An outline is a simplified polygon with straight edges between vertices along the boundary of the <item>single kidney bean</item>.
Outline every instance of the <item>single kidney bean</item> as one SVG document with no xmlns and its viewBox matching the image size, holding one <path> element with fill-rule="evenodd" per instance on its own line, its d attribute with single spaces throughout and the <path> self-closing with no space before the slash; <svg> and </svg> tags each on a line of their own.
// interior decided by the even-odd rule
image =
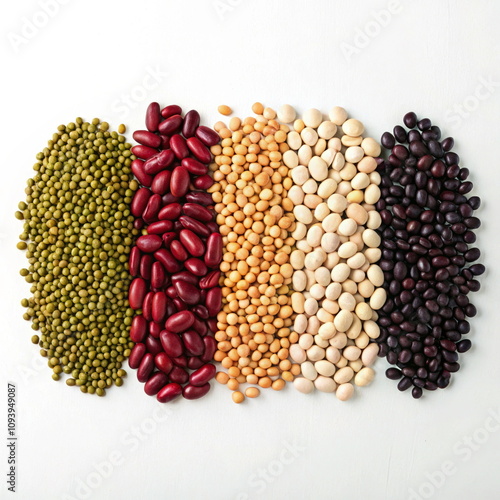
<svg viewBox="0 0 500 500">
<path fill-rule="evenodd" d="M 200 191 L 192 191 L 186 194 L 185 198 L 187 202 L 195 203 L 207 206 L 214 204 L 211 194 Z"/>
<path fill-rule="evenodd" d="M 196 276 L 205 276 L 208 271 L 207 267 L 201 259 L 194 258 L 190 258 L 184 262 L 185 268 L 191 273 Z"/>
<path fill-rule="evenodd" d="M 198 279 L 195 275 L 190 272 L 186 271 L 182 271 L 180 272 L 172 275 L 172 283 L 175 284 L 175 282 L 180 280 L 185 281 L 195 286 L 198 286 Z"/>
<path fill-rule="evenodd" d="M 141 278 L 138 277 L 133 280 L 130 286 L 129 291 L 128 297 L 129 301 L 129 304 L 132 309 L 140 309 L 147 292 L 146 282 Z"/>
<path fill-rule="evenodd" d="M 165 328 L 170 332 L 179 333 L 183 332 L 191 327 L 194 321 L 194 316 L 192 312 L 188 311 L 182 311 L 173 315 L 168 318 L 165 324 Z"/>
<path fill-rule="evenodd" d="M 184 117 L 184 121 L 182 130 L 182 134 L 187 138 L 192 137 L 195 133 L 196 130 L 199 126 L 200 121 L 200 117 L 199 113 L 195 110 L 191 110 L 186 113 Z"/>
<path fill-rule="evenodd" d="M 159 289 L 163 287 L 165 283 L 166 279 L 165 271 L 163 265 L 159 261 L 155 261 L 152 265 L 151 274 L 151 286 L 155 289 Z"/>
<path fill-rule="evenodd" d="M 211 380 L 215 376 L 216 370 L 216 366 L 210 363 L 209 364 L 205 364 L 190 375 L 189 383 L 195 386 L 201 386 L 205 384 Z"/>
<path fill-rule="evenodd" d="M 168 382 L 168 378 L 166 374 L 162 372 L 156 372 L 151 376 L 145 384 L 144 389 L 147 395 L 152 396 L 157 394 L 160 390 Z"/>
<path fill-rule="evenodd" d="M 191 174 L 196 175 L 203 175 L 207 174 L 208 170 L 208 166 L 200 162 L 193 158 L 186 157 L 182 159 L 181 165 L 187 169 Z"/>
<path fill-rule="evenodd" d="M 192 370 L 196 370 L 202 366 L 203 366 L 204 362 L 198 357 L 195 357 L 193 356 L 188 359 L 188 365 L 187 367 Z"/>
<path fill-rule="evenodd" d="M 157 194 L 153 194 L 149 199 L 148 203 L 142 215 L 143 220 L 147 223 L 154 222 L 161 207 L 161 197 Z"/>
<path fill-rule="evenodd" d="M 173 256 L 170 251 L 164 248 L 162 248 L 154 253 L 154 257 L 159 261 L 160 261 L 165 268 L 169 273 L 175 273 L 180 271 L 181 267 L 177 260 Z M 165 233 L 168 234 L 170 233 Z"/>
<path fill-rule="evenodd" d="M 189 173 L 185 167 L 179 166 L 173 170 L 172 175 L 170 181 L 170 191 L 174 196 L 179 197 L 183 197 L 187 192 L 189 188 L 190 178 Z"/>
<path fill-rule="evenodd" d="M 168 232 L 163 234 L 162 238 L 164 247 L 168 249 L 170 248 L 170 245 L 173 240 L 176 239 L 177 235 L 176 233 L 172 231 L 173 232 Z"/>
<path fill-rule="evenodd" d="M 209 289 L 214 287 L 218 285 L 220 277 L 220 271 L 216 270 L 214 270 L 199 280 L 199 287 L 202 289 Z"/>
<path fill-rule="evenodd" d="M 154 294 L 155 293 L 151 291 L 146 294 L 146 295 L 143 301 L 142 306 L 142 313 L 144 317 L 145 317 L 147 321 L 152 321 L 152 301 Z"/>
<path fill-rule="evenodd" d="M 163 195 L 169 190 L 172 172 L 168 170 L 164 170 L 155 175 L 152 181 L 151 186 L 151 191 L 156 194 Z"/>
<path fill-rule="evenodd" d="M 163 291 L 159 291 L 155 293 L 152 302 L 152 318 L 154 322 L 160 323 L 164 321 L 166 317 L 167 307 L 167 297 Z"/>
<path fill-rule="evenodd" d="M 130 329 L 130 339 L 134 342 L 138 343 L 143 342 L 147 334 L 147 322 L 143 315 L 138 315 L 133 318 L 132 323 Z"/>
<path fill-rule="evenodd" d="M 208 332 L 208 328 L 206 323 L 207 322 L 200 319 L 200 318 L 195 315 L 195 320 L 192 326 L 192 329 L 196 331 L 201 337 L 204 337 Z"/>
<path fill-rule="evenodd" d="M 130 274 L 135 277 L 138 276 L 139 272 L 139 266 L 141 258 L 141 253 L 138 247 L 134 246 L 131 250 L 129 256 L 129 262 L 128 260 L 129 270 Z"/>
<path fill-rule="evenodd" d="M 207 164 L 211 162 L 212 156 L 210 150 L 196 137 L 192 137 L 187 139 L 187 143 L 188 147 L 193 155 L 201 162 Z"/>
<path fill-rule="evenodd" d="M 131 213 L 136 217 L 140 217 L 144 212 L 152 195 L 151 191 L 144 187 L 136 191 L 131 203 Z"/>
<path fill-rule="evenodd" d="M 179 114 L 173 115 L 169 117 L 160 123 L 158 129 L 161 134 L 166 135 L 171 135 L 179 130 L 182 124 L 183 120 L 181 116 Z"/>
<path fill-rule="evenodd" d="M 218 267 L 222 259 L 222 237 L 220 233 L 212 233 L 207 240 L 206 247 L 206 251 L 204 259 L 206 265 L 213 268 Z"/>
<path fill-rule="evenodd" d="M 170 144 L 170 136 L 160 134 L 160 137 L 162 141 L 161 144 L 161 149 L 166 150 L 169 148 Z"/>
<path fill-rule="evenodd" d="M 185 228 L 190 230 L 199 235 L 203 237 L 208 237 L 211 233 L 210 229 L 206 225 L 195 219 L 186 215 L 184 215 L 178 218 L 181 225 Z"/>
<path fill-rule="evenodd" d="M 213 219 L 214 215 L 210 210 L 203 206 L 195 203 L 185 203 L 182 208 L 183 214 L 187 216 L 191 217 L 199 221 L 207 222 Z"/>
<path fill-rule="evenodd" d="M 173 364 L 171 360 L 168 355 L 164 352 L 159 352 L 155 357 L 155 365 L 158 369 L 167 374 L 172 370 L 173 366 Z"/>
<path fill-rule="evenodd" d="M 173 240 L 170 246 L 170 250 L 172 254 L 178 261 L 182 261 L 186 260 L 189 256 L 183 245 L 177 240 Z"/>
<path fill-rule="evenodd" d="M 204 126 L 199 126 L 196 130 L 195 135 L 205 146 L 210 147 L 215 145 L 220 142 L 220 137 L 217 132 L 208 127 Z"/>
<path fill-rule="evenodd" d="M 183 389 L 182 394 L 185 399 L 191 400 L 198 399 L 204 396 L 209 392 L 210 388 L 210 384 L 206 382 L 206 384 L 199 387 L 195 386 L 191 384 L 186 385 Z"/>
<path fill-rule="evenodd" d="M 171 203 L 165 206 L 159 211 L 158 218 L 162 220 L 165 219 L 172 220 L 177 219 L 180 215 L 182 211 L 182 206 L 178 203 Z"/>
<path fill-rule="evenodd" d="M 174 382 L 180 384 L 184 384 L 189 381 L 189 376 L 186 370 L 183 368 L 179 366 L 174 366 L 172 370 L 169 375 L 171 382 Z"/>
<path fill-rule="evenodd" d="M 141 362 L 143 358 L 146 353 L 146 348 L 145 344 L 141 343 L 137 343 L 132 349 L 130 355 L 128 359 L 128 363 L 131 369 L 136 369 L 139 367 Z"/>
<path fill-rule="evenodd" d="M 182 339 L 183 343 L 186 349 L 194 356 L 199 356 L 203 355 L 205 347 L 201 336 L 194 330 L 188 330 L 182 334 Z"/>
<path fill-rule="evenodd" d="M 175 333 L 164 330 L 160 334 L 160 341 L 165 352 L 170 358 L 175 358 L 181 356 L 183 353 L 183 345 L 181 340 L 179 336 Z"/>
<path fill-rule="evenodd" d="M 209 315 L 208 316 L 208 311 L 204 305 L 198 304 L 192 310 L 192 311 L 195 315 L 195 317 L 198 317 L 203 320 L 208 319 Z"/>
<path fill-rule="evenodd" d="M 217 349 L 217 342 L 214 337 L 208 336 L 203 337 L 203 339 L 205 345 L 205 349 L 204 354 L 199 358 L 204 362 L 209 362 L 213 360 L 213 357 Z"/>
<path fill-rule="evenodd" d="M 160 390 L 157 395 L 157 400 L 161 403 L 166 403 L 171 401 L 179 397 L 182 393 L 182 386 L 176 383 L 169 383 Z"/>
<path fill-rule="evenodd" d="M 160 105 L 156 102 L 152 102 L 148 107 L 146 113 L 145 121 L 146 127 L 150 132 L 156 132 L 161 119 L 160 110 Z"/>
<path fill-rule="evenodd" d="M 138 130 L 133 133 L 133 139 L 140 144 L 147 146 L 151 148 L 159 148 L 161 144 L 161 138 L 157 135 L 151 132 L 144 130 Z"/>
<path fill-rule="evenodd" d="M 217 287 L 208 290 L 205 301 L 206 306 L 210 317 L 216 316 L 220 310 L 222 305 L 222 295 L 221 288 Z"/>
<path fill-rule="evenodd" d="M 162 241 L 161 237 L 156 234 L 150 234 L 144 235 L 139 237 L 136 242 L 137 247 L 142 251 L 148 253 L 153 253 L 159 249 L 162 245 Z"/>
<path fill-rule="evenodd" d="M 147 353 L 143 356 L 137 371 L 137 379 L 141 382 L 146 382 L 154 369 L 154 357 L 151 353 Z"/>
<path fill-rule="evenodd" d="M 141 257 L 140 268 L 140 277 L 147 281 L 150 280 L 151 276 L 151 272 L 153 260 L 151 256 L 152 255 L 146 254 Z"/>
<path fill-rule="evenodd" d="M 187 306 L 179 297 L 175 297 L 172 301 L 175 306 L 176 310 L 176 312 L 184 311 L 187 310 Z"/>
<path fill-rule="evenodd" d="M 174 134 L 170 139 L 170 147 L 178 159 L 181 160 L 185 158 L 189 155 L 189 148 L 187 147 L 186 140 L 179 134 Z"/>
<path fill-rule="evenodd" d="M 146 174 L 150 175 L 154 175 L 165 169 L 173 163 L 175 156 L 173 152 L 169 149 L 165 149 L 149 159 L 145 162 L 143 167 Z"/>
<path fill-rule="evenodd" d="M 174 286 L 176 290 L 178 295 L 186 304 L 193 305 L 197 304 L 200 300 L 200 293 L 198 288 L 191 284 L 185 281 L 179 280 L 175 282 Z"/>
<path fill-rule="evenodd" d="M 193 180 L 193 184 L 195 188 L 200 189 L 207 189 L 211 187 L 214 183 L 214 182 L 213 178 L 209 175 L 202 175 Z"/>
<path fill-rule="evenodd" d="M 141 145 L 138 145 L 131 148 L 132 153 L 139 158 L 145 160 L 147 160 L 158 154 L 158 150 L 150 147 Z"/>
<path fill-rule="evenodd" d="M 188 229 L 182 229 L 179 234 L 180 240 L 188 252 L 194 257 L 199 257 L 204 254 L 205 250 L 205 246 L 202 241 L 195 233 Z"/>
<path fill-rule="evenodd" d="M 155 338 L 158 339 L 162 329 L 161 325 L 153 321 L 150 321 L 148 325 L 148 330 L 150 335 Z"/>
<path fill-rule="evenodd" d="M 154 355 L 155 357 L 158 353 L 163 352 L 163 350 L 162 345 L 158 339 L 151 335 L 149 335 L 146 339 L 145 344 L 148 352 Z"/>
<path fill-rule="evenodd" d="M 153 179 L 151 175 L 146 174 L 144 170 L 144 161 L 138 159 L 134 159 L 131 164 L 131 168 L 132 172 L 138 180 L 143 186 L 150 187 Z"/>
<path fill-rule="evenodd" d="M 177 297 L 177 292 L 174 286 L 170 286 L 170 287 L 166 289 L 165 293 L 166 293 L 168 297 L 172 299 Z"/>
<path fill-rule="evenodd" d="M 211 332 L 214 333 L 218 330 L 216 318 L 210 318 L 207 322 L 208 327 Z"/>
<path fill-rule="evenodd" d="M 187 368 L 188 366 L 188 362 L 187 357 L 183 355 L 175 358 L 172 358 L 172 361 L 174 365 L 175 366 L 183 368 Z"/>
<path fill-rule="evenodd" d="M 148 234 L 153 234 L 162 235 L 165 233 L 170 232 L 173 228 L 173 222 L 169 220 L 159 220 L 148 225 L 147 230 Z"/>
<path fill-rule="evenodd" d="M 174 115 L 181 115 L 182 113 L 182 109 L 180 106 L 176 105 L 169 105 L 167 106 L 161 110 L 161 116 L 166 119 Z"/>
</svg>

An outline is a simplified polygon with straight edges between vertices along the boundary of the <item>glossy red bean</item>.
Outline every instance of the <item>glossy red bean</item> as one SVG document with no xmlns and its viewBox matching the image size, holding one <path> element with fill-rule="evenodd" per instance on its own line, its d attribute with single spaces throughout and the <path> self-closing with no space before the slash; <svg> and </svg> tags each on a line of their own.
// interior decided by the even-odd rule
<svg viewBox="0 0 500 500">
<path fill-rule="evenodd" d="M 221 288 L 217 287 L 210 289 L 207 293 L 205 303 L 210 317 L 216 316 L 220 310 L 222 305 L 222 295 Z"/>
<path fill-rule="evenodd" d="M 167 309 L 167 297 L 163 291 L 159 291 L 155 293 L 152 302 L 152 318 L 154 322 L 160 323 L 164 321 L 166 317 Z"/>
<path fill-rule="evenodd" d="M 181 160 L 187 157 L 190 153 L 188 146 L 187 148 L 186 140 L 179 134 L 174 134 L 170 139 L 170 147 L 174 153 L 177 159 Z"/>
<path fill-rule="evenodd" d="M 182 244 L 177 240 L 173 240 L 170 246 L 170 250 L 175 259 L 179 261 L 185 261 L 189 256 L 186 250 Z"/>
<path fill-rule="evenodd" d="M 138 180 L 140 184 L 146 187 L 150 187 L 153 179 L 151 175 L 146 174 L 144 170 L 144 161 L 139 159 L 134 159 L 131 164 L 131 168 L 132 172 Z"/>
<path fill-rule="evenodd" d="M 207 274 L 208 270 L 206 266 L 202 260 L 197 258 L 190 258 L 184 262 L 185 268 L 191 273 L 196 276 L 204 276 Z"/>
<path fill-rule="evenodd" d="M 160 390 L 162 388 L 168 383 L 168 378 L 166 374 L 162 372 L 156 372 L 151 376 L 145 384 L 144 389 L 147 395 L 152 396 L 156 395 Z"/>
<path fill-rule="evenodd" d="M 136 217 L 140 217 L 144 212 L 153 193 L 147 188 L 144 187 L 137 190 L 132 200 L 131 205 L 131 213 Z"/>
<path fill-rule="evenodd" d="M 191 173 L 194 175 L 203 175 L 207 174 L 208 170 L 208 165 L 204 164 L 193 158 L 187 157 L 182 160 L 181 165 L 187 169 Z"/>
<path fill-rule="evenodd" d="M 199 387 L 190 384 L 186 385 L 183 389 L 182 395 L 186 399 L 191 400 L 198 399 L 206 395 L 210 390 L 210 384 L 208 383 L 204 385 Z"/>
<path fill-rule="evenodd" d="M 216 373 L 216 366 L 210 363 L 204 365 L 198 369 L 190 375 L 189 383 L 195 386 L 201 386 L 207 383 L 214 377 Z"/>
<path fill-rule="evenodd" d="M 182 109 L 180 106 L 176 105 L 169 105 L 167 106 L 161 110 L 161 116 L 166 119 L 174 115 L 181 115 L 182 113 Z"/>
<path fill-rule="evenodd" d="M 209 289 L 214 287 L 218 285 L 220 277 L 220 271 L 216 270 L 214 270 L 199 280 L 199 287 L 202 289 Z"/>
<path fill-rule="evenodd" d="M 200 191 L 192 191 L 186 194 L 185 198 L 187 202 L 200 204 L 206 206 L 213 205 L 214 203 L 211 194 Z"/>
<path fill-rule="evenodd" d="M 187 139 L 187 143 L 188 147 L 192 153 L 195 157 L 197 159 L 201 162 L 207 164 L 211 162 L 212 156 L 210 150 L 196 137 L 192 137 Z"/>
<path fill-rule="evenodd" d="M 202 337 L 194 330 L 190 329 L 183 333 L 182 338 L 183 343 L 186 349 L 190 354 L 195 356 L 199 356 L 203 355 L 205 346 L 203 342 Z"/>
<path fill-rule="evenodd" d="M 182 311 L 173 315 L 168 318 L 165 324 L 165 328 L 170 332 L 179 333 L 183 332 L 191 327 L 194 321 L 194 316 L 192 312 L 188 311 Z"/>
<path fill-rule="evenodd" d="M 173 256 L 170 251 L 164 248 L 162 248 L 154 253 L 154 257 L 159 261 L 160 261 L 165 268 L 169 273 L 175 273 L 180 271 L 181 267 L 179 263 Z M 168 234 L 170 233 L 165 233 Z"/>
<path fill-rule="evenodd" d="M 213 178 L 209 175 L 204 175 L 197 177 L 193 182 L 193 186 L 198 189 L 203 189 L 205 190 L 210 188 L 214 183 L 214 182 Z"/>
<path fill-rule="evenodd" d="M 155 175 L 152 181 L 151 186 L 151 191 L 156 194 L 163 195 L 169 191 L 170 183 L 172 172 L 168 170 L 164 170 Z"/>
<path fill-rule="evenodd" d="M 164 150 L 169 149 L 170 143 L 170 136 L 160 134 L 160 137 L 162 141 L 161 144 L 160 148 Z"/>
<path fill-rule="evenodd" d="M 192 370 L 196 370 L 201 367 L 203 366 L 204 362 L 198 357 L 190 357 L 188 360 L 188 365 L 187 367 Z"/>
<path fill-rule="evenodd" d="M 150 321 L 148 325 L 148 330 L 150 335 L 155 338 L 158 339 L 160 334 L 162 330 L 162 326 L 154 321 Z"/>
<path fill-rule="evenodd" d="M 157 135 L 153 133 L 146 130 L 138 130 L 133 133 L 133 139 L 140 144 L 152 148 L 159 148 L 161 144 L 161 138 Z"/>
<path fill-rule="evenodd" d="M 176 298 L 177 296 L 177 292 L 174 286 L 171 286 L 167 288 L 165 292 L 168 297 L 172 299 Z"/>
<path fill-rule="evenodd" d="M 199 257 L 204 254 L 205 250 L 205 246 L 200 238 L 192 231 L 188 229 L 182 229 L 179 234 L 180 241 L 189 253 L 194 257 Z"/>
<path fill-rule="evenodd" d="M 142 215 L 142 217 L 146 223 L 150 223 L 156 220 L 159 211 L 162 203 L 160 195 L 154 193 L 149 199 L 146 207 Z"/>
<path fill-rule="evenodd" d="M 139 272 L 139 267 L 142 254 L 141 253 L 139 249 L 135 246 L 131 249 L 129 256 L 128 265 L 130 274 L 134 277 L 138 276 Z"/>
<path fill-rule="evenodd" d="M 163 266 L 159 261 L 155 261 L 152 265 L 151 274 L 151 287 L 155 289 L 159 289 L 163 287 L 165 283 L 166 279 L 165 270 Z"/>
<path fill-rule="evenodd" d="M 208 238 L 206 244 L 206 251 L 204 259 L 205 262 L 208 267 L 218 267 L 222 259 L 222 237 L 220 233 L 212 233 Z"/>
<path fill-rule="evenodd" d="M 182 206 L 178 203 L 170 203 L 162 208 L 159 212 L 158 217 L 161 220 L 165 219 L 172 220 L 178 219 L 182 211 Z"/>
<path fill-rule="evenodd" d="M 199 285 L 198 284 L 198 279 L 195 275 L 190 272 L 186 271 L 182 271 L 173 275 L 172 276 L 172 282 L 174 285 L 176 281 L 180 280 L 185 281 L 195 286 Z"/>
<path fill-rule="evenodd" d="M 207 325 L 209 329 L 212 333 L 215 333 L 218 329 L 217 325 L 217 321 L 215 317 L 213 318 L 209 318 L 211 319 L 207 320 Z"/>
<path fill-rule="evenodd" d="M 137 370 L 137 379 L 141 382 L 146 382 L 149 378 L 151 374 L 154 369 L 154 356 L 150 353 L 146 353 L 142 358 Z"/>
<path fill-rule="evenodd" d="M 141 257 L 141 258 L 139 270 L 140 274 L 140 277 L 147 281 L 150 280 L 151 276 L 151 272 L 153 260 L 151 256 L 152 255 L 146 254 Z"/>
<path fill-rule="evenodd" d="M 210 147 L 215 145 L 220 142 L 220 137 L 217 132 L 208 127 L 204 126 L 199 126 L 196 130 L 195 135 L 205 146 Z"/>
<path fill-rule="evenodd" d="M 140 309 L 142 305 L 145 295 L 146 297 L 147 289 L 146 282 L 141 278 L 135 278 L 132 282 L 129 289 L 128 300 L 129 298 L 129 304 L 132 309 Z"/>
<path fill-rule="evenodd" d="M 145 344 L 141 343 L 137 343 L 132 349 L 130 355 L 128 359 L 128 363 L 131 369 L 136 369 L 139 367 L 141 362 L 143 358 L 146 353 L 146 348 Z"/>
<path fill-rule="evenodd" d="M 186 215 L 182 215 L 184 216 L 179 217 L 179 221 L 182 226 L 186 229 L 192 231 L 198 235 L 204 237 L 208 237 L 211 233 L 210 229 L 207 227 L 206 223 L 203 223 Z"/>
<path fill-rule="evenodd" d="M 175 366 L 183 368 L 187 368 L 188 366 L 188 359 L 185 355 L 174 358 L 172 358 L 172 361 L 174 365 Z"/>
<path fill-rule="evenodd" d="M 154 292 L 151 291 L 146 294 L 141 307 L 143 316 L 145 317 L 147 321 L 152 321 L 152 300 L 154 296 Z"/>
<path fill-rule="evenodd" d="M 202 222 L 207 222 L 213 219 L 214 215 L 210 210 L 203 206 L 199 204 L 193 203 L 185 203 L 182 208 L 183 214 L 190 217 Z"/>
<path fill-rule="evenodd" d="M 175 358 L 181 356 L 183 353 L 183 345 L 181 340 L 179 336 L 175 333 L 164 330 L 160 334 L 160 341 L 165 352 L 170 358 Z"/>
<path fill-rule="evenodd" d="M 162 235 L 165 233 L 172 231 L 172 230 L 174 226 L 172 221 L 168 220 L 159 220 L 148 225 L 147 230 L 148 234 L 153 234 Z"/>
<path fill-rule="evenodd" d="M 188 382 L 189 378 L 187 371 L 183 368 L 179 366 L 174 366 L 174 367 L 170 373 L 169 378 L 172 382 L 180 384 L 184 384 Z"/>
<path fill-rule="evenodd" d="M 156 132 L 158 129 L 158 125 L 161 119 L 160 110 L 160 105 L 156 102 L 151 102 L 148 107 L 146 113 L 145 121 L 146 127 L 150 132 Z"/>
<path fill-rule="evenodd" d="M 191 110 L 186 113 L 184 117 L 184 121 L 182 129 L 182 134 L 187 138 L 194 136 L 196 130 L 199 126 L 200 121 L 200 117 L 199 113 L 195 110 Z"/>
<path fill-rule="evenodd" d="M 161 403 L 166 403 L 172 401 L 178 397 L 182 394 L 182 386 L 176 383 L 168 383 L 158 392 L 157 396 L 157 400 Z"/>
<path fill-rule="evenodd" d="M 173 232 L 168 232 L 163 234 L 162 238 L 164 247 L 168 249 L 170 248 L 170 245 L 173 240 L 176 239 L 177 235 L 176 233 L 172 231 Z"/>
<path fill-rule="evenodd" d="M 209 317 L 207 308 L 203 305 L 199 304 L 192 308 L 192 312 L 195 314 L 195 318 L 197 317 L 201 319 L 201 320 L 205 320 Z"/>
<path fill-rule="evenodd" d="M 179 131 L 183 121 L 182 117 L 178 113 L 177 115 L 173 115 L 169 117 L 160 123 L 158 129 L 161 134 L 166 135 L 171 135 Z"/>
<path fill-rule="evenodd" d="M 179 297 L 175 297 L 172 301 L 175 306 L 176 310 L 176 312 L 184 311 L 187 310 L 187 306 Z"/>
<path fill-rule="evenodd" d="M 153 157 L 158 154 L 158 150 L 150 147 L 141 145 L 138 145 L 131 148 L 132 153 L 137 157 L 144 160 L 147 160 Z"/>
<path fill-rule="evenodd" d="M 148 253 L 153 253 L 161 247 L 162 241 L 161 237 L 156 234 L 150 234 L 146 235 L 143 235 L 138 238 L 136 244 L 139 249 L 143 252 Z"/>
<path fill-rule="evenodd" d="M 209 362 L 213 360 L 214 355 L 217 349 L 217 342 L 214 337 L 208 335 L 202 338 L 205 345 L 205 349 L 204 353 L 200 358 L 201 360 L 205 362 Z"/>
<path fill-rule="evenodd" d="M 190 178 L 188 170 L 185 167 L 179 166 L 173 170 L 170 182 L 170 191 L 174 196 L 179 197 L 183 197 L 187 192 L 189 188 Z"/>
<path fill-rule="evenodd" d="M 131 340 L 136 343 L 143 342 L 147 335 L 147 329 L 148 325 L 146 320 L 143 315 L 138 315 L 133 318 L 131 326 L 129 335 Z"/>
<path fill-rule="evenodd" d="M 146 174 L 150 175 L 154 175 L 165 169 L 170 166 L 173 162 L 175 158 L 174 152 L 169 149 L 165 149 L 154 156 L 149 159 L 145 162 L 143 167 Z"/>
<path fill-rule="evenodd" d="M 174 286 L 177 292 L 179 298 L 181 298 L 186 304 L 193 305 L 197 304 L 200 300 L 200 293 L 198 288 L 191 284 L 185 281 L 179 280 L 175 282 Z"/>
<path fill-rule="evenodd" d="M 156 368 L 167 374 L 172 370 L 173 366 L 172 360 L 169 357 L 165 352 L 159 352 L 155 357 L 155 364 Z"/>
<path fill-rule="evenodd" d="M 155 356 L 159 353 L 164 351 L 163 350 L 161 343 L 158 339 L 151 335 L 149 335 L 144 342 L 146 346 L 148 352 Z"/>
<path fill-rule="evenodd" d="M 135 219 L 133 223 L 133 227 L 138 230 L 141 230 L 144 226 L 144 221 L 141 219 Z"/>
</svg>

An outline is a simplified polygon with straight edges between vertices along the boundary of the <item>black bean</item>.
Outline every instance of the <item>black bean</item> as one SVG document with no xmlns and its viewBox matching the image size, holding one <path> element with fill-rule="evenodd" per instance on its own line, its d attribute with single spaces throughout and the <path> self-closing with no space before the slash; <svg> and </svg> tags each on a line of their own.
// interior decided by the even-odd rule
<svg viewBox="0 0 500 500">
<path fill-rule="evenodd" d="M 386 132 L 382 135 L 381 139 L 381 143 L 384 148 L 391 149 L 393 148 L 396 142 L 394 137 L 391 133 L 387 132 Z"/>
<path fill-rule="evenodd" d="M 410 112 L 406 113 L 403 119 L 405 126 L 411 129 L 415 128 L 415 127 L 417 123 L 417 115 L 413 112 Z"/>
</svg>

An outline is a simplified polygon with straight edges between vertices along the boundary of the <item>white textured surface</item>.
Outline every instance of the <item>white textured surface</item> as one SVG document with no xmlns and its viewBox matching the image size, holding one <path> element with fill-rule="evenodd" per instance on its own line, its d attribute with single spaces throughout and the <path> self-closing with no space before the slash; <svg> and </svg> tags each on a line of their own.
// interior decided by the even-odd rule
<svg viewBox="0 0 500 500">
<path fill-rule="evenodd" d="M 1 405 L 5 405 L 7 380 L 18 384 L 18 491 L 14 497 L 6 489 L 5 409 L 1 420 L 0 497 L 24 499 L 302 499 L 395 500 L 424 498 L 493 500 L 499 497 L 500 419 L 498 304 L 499 267 L 493 263 L 498 250 L 498 120 L 500 108 L 499 29 L 500 4 L 494 0 L 401 2 L 395 14 L 378 16 L 387 26 L 374 24 L 375 14 L 396 4 L 387 0 L 343 1 L 253 0 L 68 2 L 27 42 L 14 51 L 12 34 L 20 35 L 23 24 L 40 12 L 42 1 L 7 2 L 1 17 L 2 92 L 1 96 L 2 178 L 0 185 L 0 218 L 2 346 L 0 356 Z M 98 116 L 116 126 L 123 121 L 133 130 L 142 127 L 144 109 L 151 100 L 199 109 L 206 124 L 215 122 L 217 104 L 229 104 L 242 117 L 256 99 L 275 108 L 286 101 L 301 111 L 314 105 L 326 113 L 333 105 L 343 105 L 377 139 L 409 110 L 430 118 L 456 140 L 457 150 L 484 202 L 478 242 L 488 267 L 482 290 L 473 297 L 480 313 L 472 322 L 473 349 L 462 357 L 462 368 L 449 390 L 427 394 L 420 402 L 396 390 L 395 383 L 384 378 L 385 360 L 376 362 L 377 377 L 372 386 L 357 391 L 356 398 L 346 404 L 327 394 L 301 395 L 290 387 L 281 393 L 266 391 L 261 398 L 235 406 L 228 390 L 218 385 L 203 400 L 159 406 L 144 394 L 133 373 L 122 389 L 111 389 L 105 399 L 87 396 L 51 380 L 49 368 L 31 370 L 33 360 L 40 360 L 18 303 L 29 291 L 17 272 L 26 262 L 14 246 L 22 225 L 12 217 L 35 158 L 59 123 Z M 121 464 L 103 478 L 94 471 L 118 452 Z M 349 58 L 346 44 L 367 44 Z M 465 104 L 466 117 L 460 118 L 456 106 Z M 139 102 L 124 103 L 131 92 Z M 358 30 L 372 34 L 366 43 Z M 146 77 L 153 70 L 159 81 Z M 436 473 L 444 467 L 450 476 Z"/>
</svg>

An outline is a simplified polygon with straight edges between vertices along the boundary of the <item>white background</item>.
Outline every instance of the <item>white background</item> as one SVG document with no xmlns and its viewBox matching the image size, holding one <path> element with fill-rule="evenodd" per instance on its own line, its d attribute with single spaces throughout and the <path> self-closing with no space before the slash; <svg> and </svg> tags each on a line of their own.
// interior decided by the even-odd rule
<svg viewBox="0 0 500 500">
<path fill-rule="evenodd" d="M 500 425 L 493 423 L 493 413 L 500 422 L 498 270 L 498 230 L 500 71 L 499 2 L 482 0 L 397 2 L 387 0 L 353 1 L 242 0 L 202 1 L 65 1 L 42 28 L 26 28 L 28 22 L 44 23 L 40 1 L 7 2 L 0 20 L 2 177 L 0 185 L 0 306 L 2 345 L 0 355 L 0 422 L 0 498 L 28 499 L 316 499 L 500 499 Z M 429 393 L 416 402 L 385 377 L 386 360 L 376 362 L 377 379 L 346 404 L 327 394 L 302 395 L 289 388 L 278 394 L 268 390 L 258 399 L 235 406 L 227 389 L 217 384 L 205 399 L 162 405 L 145 395 L 133 372 L 122 388 L 112 388 L 104 399 L 85 395 L 61 382 L 55 384 L 30 340 L 33 331 L 22 319 L 20 300 L 30 292 L 17 270 L 25 265 L 25 258 L 14 248 L 23 225 L 13 217 L 36 156 L 60 123 L 98 116 L 116 127 L 124 121 L 131 131 L 143 127 L 143 113 L 150 100 L 199 110 L 206 125 L 216 122 L 218 104 L 230 104 L 239 116 L 246 116 L 256 99 L 274 108 L 287 102 L 302 110 L 314 106 L 326 111 L 339 104 L 365 123 L 368 133 L 377 138 L 400 121 L 409 109 L 430 118 L 456 140 L 456 148 L 484 202 L 478 214 L 484 221 L 477 238 L 488 270 L 482 278 L 483 288 L 472 298 L 480 313 L 472 322 L 473 349 L 461 358 L 462 368 L 448 390 Z M 16 495 L 6 491 L 6 381 L 18 384 L 18 478 Z M 116 458 L 112 472 L 104 463 Z"/>
</svg>

